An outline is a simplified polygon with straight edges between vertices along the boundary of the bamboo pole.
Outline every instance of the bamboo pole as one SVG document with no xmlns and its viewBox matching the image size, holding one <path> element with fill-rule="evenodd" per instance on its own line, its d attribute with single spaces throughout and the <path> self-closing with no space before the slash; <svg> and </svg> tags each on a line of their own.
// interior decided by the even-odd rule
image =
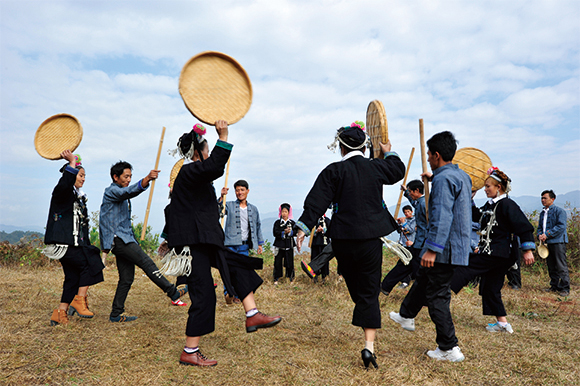
<svg viewBox="0 0 580 386">
<path fill-rule="evenodd" d="M 150 192 L 144 220 L 140 240 L 143 241 L 145 237 L 147 226 L 150 209 L 151 204 L 155 185 L 155 179 L 151 183 L 151 188 Z M 155 165 L 155 169 L 153 170 L 158 170 L 160 155 L 161 154 L 163 141 L 166 128 L 163 127 L 156 160 Z"/>
<path fill-rule="evenodd" d="M 222 214 L 221 223 L 222 229 L 224 226 L 225 218 L 225 214 L 226 200 L 225 202 L 226 195 L 222 195 L 222 205 L 223 203 Z M 225 182 L 224 187 L 226 187 L 227 189 L 228 183 L 229 171 L 231 156 L 230 154 L 230 158 L 228 160 L 226 170 Z"/>
<path fill-rule="evenodd" d="M 403 185 L 407 186 L 406 185 L 407 179 L 409 171 L 413 157 L 415 149 L 414 147 L 413 147 L 410 155 L 405 174 L 403 182 Z M 400 208 L 404 191 L 402 190 L 401 189 L 400 193 L 395 212 L 395 214 L 394 218 L 396 219 L 398 215 Z"/>
<path fill-rule="evenodd" d="M 420 142 L 421 148 L 422 163 L 422 167 L 423 173 L 428 173 L 427 159 L 426 148 L 424 136 L 424 132 L 423 119 L 419 119 Z M 429 181 L 427 177 L 423 176 L 424 189 L 425 195 L 425 201 L 426 219 L 428 223 L 428 213 L 429 191 Z"/>
</svg>

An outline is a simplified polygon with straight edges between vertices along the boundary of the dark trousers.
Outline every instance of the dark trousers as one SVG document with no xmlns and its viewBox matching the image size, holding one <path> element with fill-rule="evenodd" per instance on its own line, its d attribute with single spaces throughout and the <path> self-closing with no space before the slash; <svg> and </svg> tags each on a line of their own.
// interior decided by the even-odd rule
<svg viewBox="0 0 580 386">
<path fill-rule="evenodd" d="M 78 293 L 79 287 L 91 286 L 104 280 L 102 270 L 104 269 L 98 248 L 94 247 L 79 247 L 69 246 L 64 256 L 59 260 L 63 268 L 64 275 L 63 290 L 61 297 L 61 303 L 65 303 L 70 304 L 74 298 Z"/>
<path fill-rule="evenodd" d="M 554 244 L 547 244 L 549 252 L 549 254 L 546 260 L 547 265 L 550 278 L 550 286 L 553 290 L 560 291 L 570 291 L 570 282 L 568 268 L 566 258 L 566 243 L 556 243 Z"/>
<path fill-rule="evenodd" d="M 519 250 L 517 259 L 514 264 L 518 265 L 517 266 L 516 268 L 510 267 L 506 273 L 506 277 L 508 281 L 508 285 L 513 287 L 516 286 L 516 287 L 521 288 L 522 284 L 521 277 L 521 253 Z"/>
<path fill-rule="evenodd" d="M 158 270 L 158 268 L 153 261 L 141 248 L 137 243 L 125 243 L 119 238 L 115 236 L 112 252 L 116 257 L 117 266 L 119 278 L 110 316 L 115 317 L 121 315 L 124 311 L 124 305 L 129 291 L 134 280 L 135 270 L 135 266 L 141 268 L 150 279 L 173 300 L 176 294 L 176 287 L 169 282 L 165 277 L 152 273 Z"/>
<path fill-rule="evenodd" d="M 483 254 L 477 254 L 471 253 L 469 257 L 469 266 L 462 266 L 456 268 L 451 284 L 451 291 L 457 293 L 475 277 L 480 275 L 479 293 L 482 298 L 483 315 L 492 315 L 498 317 L 507 315 L 501 296 L 501 290 L 503 286 L 505 274 L 508 270 L 515 263 L 515 258 L 506 258 Z"/>
<path fill-rule="evenodd" d="M 320 255 L 323 251 L 325 247 L 325 245 L 313 245 L 311 249 L 311 261 L 309 265 L 312 269 L 312 261 L 313 263 L 315 257 Z M 319 269 L 315 271 L 318 274 L 322 275 L 323 278 L 329 275 L 329 261 L 326 261 Z"/>
<path fill-rule="evenodd" d="M 208 244 L 189 245 L 192 257 L 192 270 L 187 279 L 191 303 L 186 329 L 186 335 L 190 337 L 202 336 L 210 333 L 215 330 L 215 319 L 216 297 L 214 286 L 214 282 L 211 273 L 211 267 L 217 268 L 216 259 L 221 252 L 217 246 Z M 243 300 L 252 292 L 256 291 L 263 281 L 254 270 L 228 265 L 231 283 L 237 295 Z"/>
<path fill-rule="evenodd" d="M 314 255 L 315 257 L 310 261 L 309 265 L 313 271 L 317 273 L 322 269 L 324 265 L 329 263 L 335 256 L 332 246 L 332 242 L 329 242 L 322 250 L 318 255 Z M 337 275 L 341 275 L 339 266 L 337 269 Z"/>
<path fill-rule="evenodd" d="M 404 300 L 400 308 L 400 315 L 405 318 L 415 318 L 425 304 L 428 308 L 430 317 L 436 327 L 436 341 L 440 350 L 449 350 L 456 346 L 458 342 L 450 310 L 450 304 L 451 296 L 450 285 L 456 265 L 436 263 L 430 268 L 420 267 L 417 273 L 416 279 L 410 290 Z"/>
<path fill-rule="evenodd" d="M 381 317 L 378 297 L 380 292 L 380 287 L 382 260 L 382 242 L 380 239 L 360 240 L 345 240 L 333 239 L 332 243 L 338 263 L 340 271 L 343 276 L 351 297 L 355 305 L 353 313 L 352 324 L 364 328 L 381 328 Z"/>
<path fill-rule="evenodd" d="M 274 264 L 274 271 L 273 273 L 274 281 L 278 281 L 283 275 L 283 266 L 286 272 L 286 277 L 293 281 L 295 276 L 294 263 L 294 258 L 293 249 L 280 249 L 275 257 Z"/>
<path fill-rule="evenodd" d="M 412 258 L 408 265 L 403 264 L 399 259 L 395 266 L 385 277 L 382 282 L 381 287 L 384 292 L 390 293 L 396 284 L 408 277 L 414 278 L 420 266 L 420 262 L 421 260 L 419 256 L 421 250 L 416 248 L 410 247 L 409 249 L 413 257 Z"/>
</svg>

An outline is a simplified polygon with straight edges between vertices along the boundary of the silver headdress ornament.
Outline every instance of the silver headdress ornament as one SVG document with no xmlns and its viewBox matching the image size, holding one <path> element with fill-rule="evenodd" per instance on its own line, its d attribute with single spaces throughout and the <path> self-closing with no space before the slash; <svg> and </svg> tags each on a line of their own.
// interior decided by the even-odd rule
<svg viewBox="0 0 580 386">
<path fill-rule="evenodd" d="M 333 152 L 335 152 L 339 142 L 346 147 L 352 150 L 358 150 L 362 148 L 371 144 L 371 141 L 365 130 L 365 126 L 363 122 L 359 121 L 354 121 L 350 126 L 342 127 L 336 131 L 334 141 L 326 147 Z M 365 136 L 365 141 L 357 146 L 352 146 L 347 144 L 340 136 L 345 130 L 350 128 L 360 128 L 364 132 Z"/>
</svg>

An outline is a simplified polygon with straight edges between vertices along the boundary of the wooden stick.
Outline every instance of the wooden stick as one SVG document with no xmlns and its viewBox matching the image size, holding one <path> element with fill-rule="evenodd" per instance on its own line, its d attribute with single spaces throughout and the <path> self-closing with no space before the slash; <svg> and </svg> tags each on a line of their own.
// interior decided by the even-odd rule
<svg viewBox="0 0 580 386">
<path fill-rule="evenodd" d="M 424 134 L 423 119 L 419 119 L 420 141 L 421 148 L 422 164 L 422 168 L 424 174 L 428 172 L 427 160 L 426 147 L 424 138 Z M 425 201 L 426 219 L 428 223 L 428 212 L 429 190 L 429 181 L 425 175 L 423 178 L 425 197 Z"/>
<path fill-rule="evenodd" d="M 154 179 L 151 183 L 151 188 L 147 206 L 140 240 L 143 241 L 145 237 L 147 226 L 150 208 L 152 200 L 154 189 L 155 183 Z M 163 141 L 166 128 L 163 127 L 158 151 L 154 170 L 158 170 L 160 155 L 161 154 Z"/>
<path fill-rule="evenodd" d="M 313 240 L 315 234 L 316 228 L 317 230 L 317 225 L 315 225 L 312 230 L 311 233 L 309 243 L 309 247 L 311 250 L 312 246 Z"/>
<path fill-rule="evenodd" d="M 222 195 L 222 202 L 223 206 L 222 213 L 221 223 L 222 229 L 224 226 L 225 218 L 225 214 L 226 200 L 225 202 L 226 195 Z M 228 160 L 226 170 L 225 182 L 224 187 L 228 188 L 227 187 L 228 183 L 229 171 L 231 156 L 230 154 L 230 158 Z"/>
<path fill-rule="evenodd" d="M 413 157 L 415 149 L 414 147 L 413 147 L 411 152 L 407 166 L 403 182 L 403 185 L 407 186 L 406 185 L 407 179 L 409 171 Z M 397 218 L 400 208 L 404 191 L 402 190 L 401 189 L 400 193 L 395 212 L 395 219 Z"/>
</svg>

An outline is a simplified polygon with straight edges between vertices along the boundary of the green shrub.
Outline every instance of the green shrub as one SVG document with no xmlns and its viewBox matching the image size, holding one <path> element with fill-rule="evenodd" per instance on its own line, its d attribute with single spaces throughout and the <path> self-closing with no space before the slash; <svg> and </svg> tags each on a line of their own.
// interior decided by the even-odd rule
<svg viewBox="0 0 580 386">
<path fill-rule="evenodd" d="M 45 266 L 49 264 L 49 259 L 41 254 L 41 250 L 44 246 L 43 240 L 36 235 L 24 237 L 16 244 L 11 244 L 10 242 L 6 241 L 0 243 L 0 264 L 3 266 L 9 266 L 14 267 L 18 266 L 35 267 Z"/>
</svg>

